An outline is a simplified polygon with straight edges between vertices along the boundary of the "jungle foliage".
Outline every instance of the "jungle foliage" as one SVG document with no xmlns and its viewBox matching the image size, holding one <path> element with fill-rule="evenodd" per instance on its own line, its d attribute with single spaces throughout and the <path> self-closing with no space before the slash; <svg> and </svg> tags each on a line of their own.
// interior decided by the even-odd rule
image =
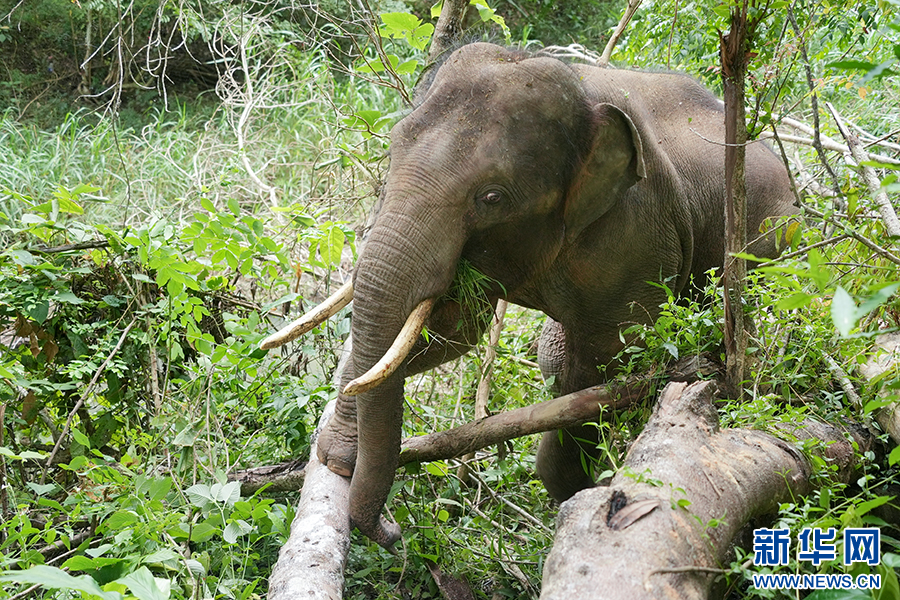
<svg viewBox="0 0 900 600">
<path fill-rule="evenodd" d="M 259 597 L 290 525 L 297 494 L 241 493 L 234 471 L 305 456 L 318 415 L 334 393 L 336 352 L 349 332 L 349 309 L 278 354 L 257 351 L 258 341 L 348 277 L 386 167 L 387 131 L 404 113 L 423 67 L 436 13 L 430 3 L 409 0 L 297 3 L 286 0 L 133 0 L 37 0 L 0 7 L 0 496 L 0 597 L 184 599 Z M 873 355 L 875 334 L 897 329 L 900 259 L 859 170 L 838 153 L 788 141 L 820 133 L 843 143 L 827 101 L 868 146 L 882 191 L 897 200 L 900 150 L 900 5 L 894 0 L 808 2 L 770 2 L 752 62 L 749 88 L 752 139 L 779 132 L 772 144 L 788 160 L 805 214 L 804 225 L 772 224 L 790 234 L 782 260 L 762 265 L 752 274 L 746 308 L 756 320 L 753 379 L 747 382 L 748 400 L 721 405 L 723 424 L 771 430 L 773 423 L 807 417 L 873 423 L 873 414 L 897 399 L 900 374 L 894 367 L 875 380 L 863 379 L 858 368 Z M 533 470 L 535 438 L 522 438 L 469 462 L 474 477 L 464 482 L 450 461 L 408 466 L 397 475 L 389 511 L 405 530 L 400 559 L 355 536 L 347 572 L 346 598 L 440 598 L 429 564 L 467 580 L 478 597 L 536 597 L 556 513 Z M 850 485 L 828 483 L 830 466 L 820 460 L 821 491 L 781 507 L 774 524 L 787 528 L 881 526 L 883 589 L 841 597 L 898 599 L 900 450 L 875 424 L 880 449 L 859 458 L 861 471 Z M 617 66 L 684 71 L 719 89 L 718 36 L 727 26 L 728 2 L 646 0 L 612 55 Z M 537 47 L 577 43 L 600 51 L 624 6 L 597 0 L 472 0 L 467 36 Z M 680 355 L 721 351 L 721 292 L 710 286 L 689 303 L 669 300 L 653 327 L 632 326 L 620 373 L 659 372 Z M 469 420 L 485 349 L 408 382 L 405 436 L 426 433 Z M 493 373 L 492 412 L 550 398 L 533 360 L 541 321 L 526 310 L 512 310 L 506 318 Z M 613 473 L 650 412 L 649 404 L 599 423 L 606 470 Z M 741 547 L 722 575 L 729 598 L 794 598 L 795 594 L 751 588 L 752 557 Z M 856 573 L 869 566 L 793 561 L 774 572 Z M 784 115 L 810 125 L 812 134 L 786 129 Z M 837 598 L 817 591 L 809 599 Z"/>
</svg>

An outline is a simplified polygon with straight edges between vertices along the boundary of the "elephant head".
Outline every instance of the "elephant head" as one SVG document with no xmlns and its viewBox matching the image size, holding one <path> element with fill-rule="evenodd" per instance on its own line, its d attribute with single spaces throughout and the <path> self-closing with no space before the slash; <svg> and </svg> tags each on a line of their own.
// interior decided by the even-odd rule
<svg viewBox="0 0 900 600">
<path fill-rule="evenodd" d="M 399 528 L 380 516 L 398 463 L 403 409 L 404 376 L 460 354 L 476 340 L 483 327 L 457 303 L 441 298 L 450 287 L 461 258 L 498 283 L 490 295 L 541 308 L 534 283 L 570 242 L 614 205 L 621 194 L 645 175 L 641 140 L 631 118 L 610 103 L 592 103 L 577 73 L 555 58 L 531 57 L 487 43 L 462 46 L 445 61 L 414 111 L 395 125 L 391 133 L 391 161 L 380 211 L 361 252 L 353 278 L 352 355 L 344 376 L 345 391 L 339 395 L 336 413 L 318 440 L 320 459 L 336 472 L 351 475 L 351 518 L 363 534 L 388 547 L 399 537 Z M 410 314 L 427 315 L 431 344 L 413 359 L 389 352 Z M 455 348 L 434 350 L 435 338 L 454 340 Z M 460 319 L 466 324 L 463 333 L 455 329 Z"/>
</svg>

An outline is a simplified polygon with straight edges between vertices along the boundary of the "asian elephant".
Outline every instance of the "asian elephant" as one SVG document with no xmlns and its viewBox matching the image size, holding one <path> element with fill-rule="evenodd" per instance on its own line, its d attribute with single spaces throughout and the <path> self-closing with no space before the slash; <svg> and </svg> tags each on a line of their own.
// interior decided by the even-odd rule
<svg viewBox="0 0 900 600">
<path fill-rule="evenodd" d="M 496 283 L 486 295 L 545 312 L 551 319 L 547 337 L 560 361 L 556 390 L 563 394 L 602 382 L 598 366 L 609 363 L 623 347 L 618 335 L 621 323 L 653 320 L 665 299 L 663 290 L 648 283 L 664 281 L 676 293 L 686 293 L 690 279 L 703 280 L 707 271 L 722 264 L 724 251 L 724 116 L 722 103 L 691 78 L 683 75 L 596 68 L 477 42 L 458 49 L 442 63 L 414 110 L 392 128 L 390 166 L 378 214 L 353 274 L 352 351 L 334 416 L 318 438 L 319 458 L 334 471 L 351 476 L 351 520 L 363 533 L 387 548 L 399 537 L 399 527 L 380 516 L 398 464 L 405 377 L 463 354 L 475 344 L 488 323 L 446 295 L 462 258 Z M 763 219 L 795 212 L 788 174 L 780 159 L 763 144 L 750 144 L 746 153 L 749 253 L 772 258 L 777 252 L 774 237 L 757 234 Z M 546 433 L 538 453 L 538 472 L 552 496 L 561 501 L 594 483 L 578 456 L 584 449 L 574 439 L 591 437 L 589 430 Z M 413 332 L 407 347 L 382 360 L 403 328 Z M 382 372 L 380 380 L 361 384 L 369 371 Z M 424 318 L 430 336 L 417 338 Z M 419 321 L 404 325 L 413 312 Z"/>
</svg>

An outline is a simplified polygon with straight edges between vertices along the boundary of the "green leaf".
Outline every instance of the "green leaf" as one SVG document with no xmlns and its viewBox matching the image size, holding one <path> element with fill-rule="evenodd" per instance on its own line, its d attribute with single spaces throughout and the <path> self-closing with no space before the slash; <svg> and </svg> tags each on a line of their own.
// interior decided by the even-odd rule
<svg viewBox="0 0 900 600">
<path fill-rule="evenodd" d="M 887 302 L 900 286 L 900 283 L 893 283 L 885 286 L 876 291 L 873 295 L 865 299 L 858 308 L 856 318 L 858 319 L 868 314 L 873 310 Z"/>
<path fill-rule="evenodd" d="M 406 37 L 411 45 L 418 50 L 425 50 L 426 47 L 434 32 L 434 26 L 428 22 L 416 28 Z"/>
<path fill-rule="evenodd" d="M 203 542 L 208 540 L 214 536 L 219 532 L 219 528 L 212 525 L 206 522 L 202 522 L 194 525 L 191 532 L 190 541 L 197 543 Z"/>
<path fill-rule="evenodd" d="M 871 500 L 861 503 L 855 507 L 856 513 L 859 516 L 863 516 L 872 510 L 893 500 L 894 496 L 879 496 Z"/>
<path fill-rule="evenodd" d="M 32 489 L 37 495 L 41 496 L 49 493 L 58 488 L 57 484 L 53 483 L 43 485 L 31 482 L 27 482 L 28 487 Z"/>
<path fill-rule="evenodd" d="M 151 573 L 148 568 L 144 566 L 129 574 L 124 577 L 117 579 L 116 583 L 124 584 L 139 600 L 168 600 L 169 596 L 169 592 L 163 592 L 159 587 L 156 580 Z"/>
<path fill-rule="evenodd" d="M 78 443 L 86 448 L 90 448 L 91 447 L 89 438 L 83 433 L 77 429 L 73 429 L 72 434 L 77 443 Z"/>
<path fill-rule="evenodd" d="M 150 483 L 149 490 L 149 499 L 152 501 L 160 501 L 165 498 L 172 486 L 172 479 L 169 477 L 161 477 L 156 479 L 155 479 Z"/>
<path fill-rule="evenodd" d="M 215 214 L 217 211 L 213 202 L 209 199 L 205 197 L 201 197 L 200 202 L 202 208 L 211 214 Z"/>
<path fill-rule="evenodd" d="M 446 477 L 448 472 L 446 464 L 442 461 L 437 461 L 433 462 L 430 462 L 425 465 L 425 469 L 429 474 L 440 477 Z"/>
<path fill-rule="evenodd" d="M 892 76 L 896 75 L 898 73 L 890 69 L 896 61 L 892 58 L 874 67 L 865 74 L 859 83 L 864 84 L 870 81 Z"/>
<path fill-rule="evenodd" d="M 161 563 L 171 561 L 181 561 L 182 556 L 176 552 L 168 548 L 163 548 L 141 558 L 141 563 L 146 564 Z"/>
<path fill-rule="evenodd" d="M 414 30 L 421 24 L 421 20 L 413 14 L 400 12 L 395 12 L 391 13 L 386 13 L 379 15 L 384 25 L 382 31 L 389 35 L 404 35 L 406 31 Z"/>
<path fill-rule="evenodd" d="M 214 484 L 211 489 L 211 492 L 217 502 L 230 506 L 233 506 L 236 502 L 240 500 L 240 481 L 233 481 L 225 484 L 226 485 Z"/>
<path fill-rule="evenodd" d="M 326 230 L 326 234 L 320 243 L 319 250 L 321 256 L 324 262 L 328 265 L 335 265 L 339 264 L 345 240 L 345 235 L 343 231 L 335 225 Z"/>
<path fill-rule="evenodd" d="M 899 445 L 893 449 L 888 457 L 889 465 L 893 466 L 894 465 L 900 462 L 900 445 Z"/>
<path fill-rule="evenodd" d="M 81 304 L 86 302 L 71 292 L 61 292 L 54 296 L 53 300 L 58 302 L 72 304 Z"/>
<path fill-rule="evenodd" d="M 409 74 L 414 73 L 419 64 L 417 60 L 412 59 L 402 63 L 395 69 L 398 74 Z"/>
<path fill-rule="evenodd" d="M 235 543 L 240 536 L 252 532 L 253 528 L 245 520 L 238 519 L 228 524 L 223 532 L 223 538 L 227 543 L 231 544 Z"/>
<path fill-rule="evenodd" d="M 92 185 L 82 183 L 77 186 L 72 190 L 71 189 L 71 194 L 75 196 L 80 196 L 86 194 L 93 194 L 101 190 L 100 188 Z"/>
<path fill-rule="evenodd" d="M 84 211 L 82 207 L 73 200 L 67 191 L 61 189 L 54 193 L 54 195 L 58 201 L 59 212 L 82 215 Z"/>
<path fill-rule="evenodd" d="M 679 356 L 678 348 L 674 344 L 670 342 L 666 342 L 661 345 L 673 358 L 677 360 Z"/>
<path fill-rule="evenodd" d="M 74 556 L 64 562 L 62 566 L 70 570 L 81 571 L 95 571 L 107 566 L 122 563 L 127 560 L 122 558 L 102 557 L 91 558 L 86 556 Z"/>
<path fill-rule="evenodd" d="M 867 71 L 874 69 L 876 65 L 870 62 L 853 60 L 846 60 L 842 61 L 838 61 L 826 64 L 827 67 L 844 70 Z"/>
<path fill-rule="evenodd" d="M 798 292 L 779 301 L 774 306 L 779 310 L 790 310 L 805 307 L 818 296 L 800 292 Z"/>
<path fill-rule="evenodd" d="M 29 252 L 25 250 L 11 250 L 9 254 L 15 264 L 22 267 L 27 267 L 37 265 L 37 259 Z"/>
<path fill-rule="evenodd" d="M 56 589 L 71 590 L 99 597 L 105 600 L 121 600 L 122 595 L 117 592 L 106 592 L 102 590 L 96 581 L 89 576 L 85 575 L 78 577 L 74 577 L 57 568 L 44 565 L 38 565 L 23 571 L 9 571 L 0 573 L 0 582 L 15 583 L 36 584 L 48 589 Z"/>
<path fill-rule="evenodd" d="M 202 508 L 211 502 L 215 502 L 215 498 L 209 486 L 202 484 L 196 484 L 184 490 L 192 505 Z"/>
<path fill-rule="evenodd" d="M 839 285 L 834 294 L 831 306 L 831 315 L 835 326 L 842 336 L 846 337 L 850 332 L 856 322 L 856 317 L 857 307 L 852 297 Z"/>
<path fill-rule="evenodd" d="M 29 311 L 29 316 L 34 320 L 40 324 L 43 324 L 49 314 L 49 307 L 50 309 L 49 301 L 45 300 L 38 304 Z"/>
<path fill-rule="evenodd" d="M 362 73 L 379 73 L 384 71 L 385 69 L 384 65 L 381 59 L 373 59 L 371 60 L 366 60 L 366 62 L 356 68 L 356 71 Z M 354 123 L 348 123 L 352 125 Z"/>
<path fill-rule="evenodd" d="M 130 526 L 138 521 L 138 517 L 133 512 L 127 511 L 117 511 L 105 520 L 103 524 L 103 529 L 108 532 L 118 532 Z"/>
</svg>

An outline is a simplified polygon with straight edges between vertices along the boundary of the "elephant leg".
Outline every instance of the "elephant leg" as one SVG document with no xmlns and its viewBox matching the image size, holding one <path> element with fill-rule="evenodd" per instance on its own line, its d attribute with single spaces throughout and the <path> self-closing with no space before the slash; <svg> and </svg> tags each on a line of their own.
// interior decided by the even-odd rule
<svg viewBox="0 0 900 600">
<path fill-rule="evenodd" d="M 590 424 L 547 432 L 543 436 L 537 452 L 536 471 L 551 496 L 561 503 L 580 491 L 594 486 L 594 468 L 600 457 L 598 428 Z M 551 388 L 556 395 L 567 394 L 599 383 L 602 379 L 596 366 L 604 363 L 604 357 L 595 356 L 595 352 L 588 352 L 568 335 L 560 323 L 548 318 L 542 331 L 538 349 L 538 361 L 544 378 L 555 377 Z"/>
<path fill-rule="evenodd" d="M 551 497 L 561 503 L 580 491 L 594 486 L 594 465 L 599 457 L 598 442 L 598 431 L 595 426 L 586 425 L 546 432 L 541 439 L 537 455 L 536 470 Z"/>
</svg>

